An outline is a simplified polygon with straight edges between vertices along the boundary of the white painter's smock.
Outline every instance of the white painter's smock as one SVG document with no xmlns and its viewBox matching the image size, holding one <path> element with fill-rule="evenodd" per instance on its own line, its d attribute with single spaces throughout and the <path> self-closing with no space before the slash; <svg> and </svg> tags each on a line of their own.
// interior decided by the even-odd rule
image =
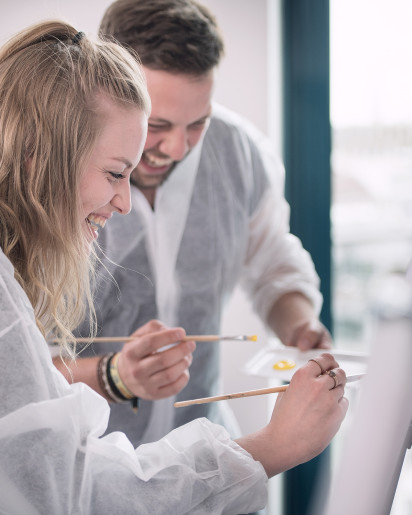
<svg viewBox="0 0 412 515">
<path fill-rule="evenodd" d="M 9 515 L 72 514 L 98 515 L 113 514 L 196 514 L 244 513 L 261 508 L 265 504 L 267 477 L 262 466 L 230 439 L 224 429 L 202 419 L 178 429 L 159 442 L 140 446 L 136 452 L 124 434 L 118 433 L 99 438 L 106 428 L 109 412 L 108 402 L 84 384 L 69 385 L 53 365 L 47 345 L 37 328 L 29 300 L 13 276 L 13 267 L 0 249 L 0 361 L 2 369 L 0 377 L 0 513 Z"/>
<path fill-rule="evenodd" d="M 99 241 L 104 251 L 120 268 L 107 264 L 117 282 L 119 289 L 107 277 L 100 281 L 96 297 L 100 334 L 109 336 L 128 335 L 151 319 L 159 319 L 168 325 L 185 327 L 187 334 L 219 334 L 222 312 L 238 282 L 244 287 L 256 311 L 264 321 L 275 301 L 285 292 L 300 291 L 312 301 L 316 309 L 320 309 L 321 299 L 318 289 L 318 279 L 309 255 L 302 247 L 300 241 L 289 233 L 289 207 L 284 198 L 284 171 L 267 141 L 258 131 L 236 115 L 215 105 L 209 127 L 203 139 L 173 171 L 165 183 L 157 191 L 154 212 L 138 189 L 132 193 L 132 211 L 128 216 L 114 216 L 101 232 Z M 128 405 L 112 405 L 109 430 L 124 430 L 135 445 L 157 439 L 173 428 L 199 417 L 206 417 L 215 422 L 222 423 L 232 432 L 232 422 L 222 402 L 190 406 L 183 409 L 173 409 L 174 397 L 159 401 L 141 401 L 137 417 Z M 207 397 L 219 393 L 219 342 L 197 346 L 191 367 L 189 384 L 177 396 L 177 400 Z M 100 344 L 87 348 L 85 355 L 92 355 L 119 349 L 119 345 Z"/>
</svg>

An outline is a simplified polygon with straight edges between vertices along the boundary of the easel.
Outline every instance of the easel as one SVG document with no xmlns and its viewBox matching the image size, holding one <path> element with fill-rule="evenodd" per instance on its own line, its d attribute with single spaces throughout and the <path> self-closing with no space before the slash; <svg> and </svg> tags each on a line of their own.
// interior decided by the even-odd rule
<svg viewBox="0 0 412 515">
<path fill-rule="evenodd" d="M 330 495 L 323 515 L 389 515 L 403 465 L 406 452 L 412 445 L 412 377 L 410 373 L 412 362 L 412 318 L 409 304 L 400 310 L 399 301 L 389 304 L 387 300 L 384 306 L 375 317 L 376 321 L 371 355 L 366 376 L 362 381 L 360 397 L 352 423 L 342 450 L 340 462 L 333 480 Z M 405 292 L 397 290 L 397 301 Z M 410 295 L 403 295 L 406 302 Z M 410 293 L 409 285 L 405 286 Z"/>
<path fill-rule="evenodd" d="M 396 466 L 393 476 L 392 480 L 391 491 L 388 496 L 388 500 L 386 508 L 386 513 L 390 513 L 398 484 L 405 458 L 406 453 L 412 446 L 412 421 L 411 421 L 405 441 L 404 445 L 399 456 L 399 459 Z"/>
</svg>

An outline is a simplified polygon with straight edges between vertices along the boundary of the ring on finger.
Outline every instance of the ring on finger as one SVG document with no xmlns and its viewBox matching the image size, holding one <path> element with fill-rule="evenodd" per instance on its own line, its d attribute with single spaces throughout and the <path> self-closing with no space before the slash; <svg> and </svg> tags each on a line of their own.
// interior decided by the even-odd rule
<svg viewBox="0 0 412 515">
<path fill-rule="evenodd" d="M 312 358 L 308 360 L 311 361 L 312 361 L 316 363 L 319 367 L 321 371 L 321 375 L 325 374 L 325 371 L 318 361 L 315 359 Z"/>
<path fill-rule="evenodd" d="M 334 381 L 334 386 L 328 390 L 330 390 L 335 389 L 338 385 L 337 375 L 335 371 L 334 373 L 334 370 L 330 370 L 326 372 Z"/>
</svg>

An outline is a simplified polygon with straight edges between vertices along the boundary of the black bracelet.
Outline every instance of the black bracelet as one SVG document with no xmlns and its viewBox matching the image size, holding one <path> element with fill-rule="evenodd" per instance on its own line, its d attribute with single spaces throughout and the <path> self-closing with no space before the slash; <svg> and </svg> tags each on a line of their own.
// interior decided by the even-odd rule
<svg viewBox="0 0 412 515">
<path fill-rule="evenodd" d="M 108 380 L 106 371 L 107 367 L 107 363 L 109 359 L 112 354 L 106 354 L 101 357 L 98 362 L 97 367 L 97 376 L 98 382 L 102 391 L 103 391 L 107 398 L 116 403 L 122 402 L 122 399 L 118 398 L 111 389 Z"/>
<path fill-rule="evenodd" d="M 132 399 L 125 397 L 121 391 L 117 387 L 115 383 L 112 378 L 110 371 L 111 362 L 115 354 L 116 353 L 112 353 L 107 361 L 106 368 L 106 375 L 110 389 L 116 397 L 120 399 L 120 400 L 116 402 L 124 402 L 131 401 L 133 412 L 137 413 L 139 405 L 139 397 L 133 397 Z"/>
<path fill-rule="evenodd" d="M 123 401 L 127 401 L 131 399 L 125 397 L 122 393 L 117 387 L 111 376 L 110 369 L 111 362 L 114 356 L 114 354 L 112 354 L 109 358 L 107 362 L 106 369 L 106 374 L 110 388 L 115 395 L 115 396 L 119 398 Z"/>
<path fill-rule="evenodd" d="M 134 397 L 131 401 L 132 405 L 132 408 L 135 413 L 137 413 L 139 407 L 139 403 L 140 399 L 138 397 Z"/>
</svg>

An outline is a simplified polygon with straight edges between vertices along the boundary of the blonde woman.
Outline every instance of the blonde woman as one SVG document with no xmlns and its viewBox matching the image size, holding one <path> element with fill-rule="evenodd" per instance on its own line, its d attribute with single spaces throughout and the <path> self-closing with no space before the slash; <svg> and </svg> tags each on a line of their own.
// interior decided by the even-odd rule
<svg viewBox="0 0 412 515">
<path fill-rule="evenodd" d="M 269 425 L 257 433 L 232 442 L 224 429 L 202 418 L 176 430 L 161 441 L 135 449 L 122 433 L 114 433 L 101 438 L 107 426 L 109 411 L 107 401 L 82 383 L 70 385 L 52 363 L 44 336 L 55 334 L 70 349 L 71 331 L 83 316 L 85 305 L 92 304 L 89 283 L 94 242 L 99 231 L 112 216 L 130 211 L 129 179 L 141 156 L 146 135 L 150 103 L 141 71 L 134 58 L 113 43 L 93 41 L 67 24 L 53 21 L 39 24 L 17 35 L 0 52 L 0 366 L 0 512 L 9 514 L 118 513 L 236 513 L 253 511 L 265 505 L 267 477 L 316 456 L 331 440 L 344 416 L 348 405 L 344 395 L 345 375 L 331 355 L 325 354 L 316 363 L 312 361 L 296 373 L 287 392 L 280 397 Z M 334 389 L 331 376 L 319 372 L 335 369 Z"/>
</svg>

